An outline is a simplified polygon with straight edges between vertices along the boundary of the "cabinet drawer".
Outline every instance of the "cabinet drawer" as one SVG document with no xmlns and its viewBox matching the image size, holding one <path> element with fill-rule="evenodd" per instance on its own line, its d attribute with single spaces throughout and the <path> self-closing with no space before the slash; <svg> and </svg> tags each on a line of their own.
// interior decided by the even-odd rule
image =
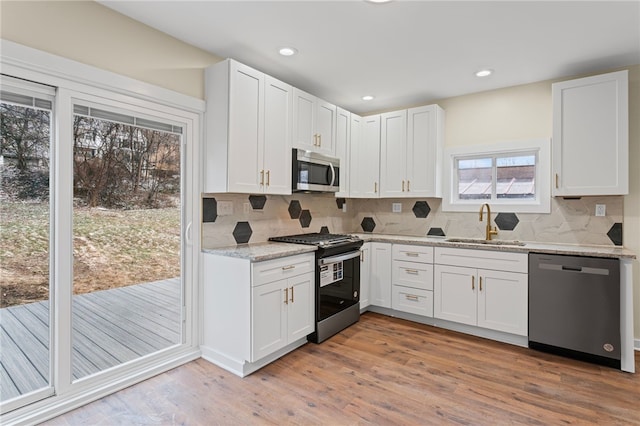
<svg viewBox="0 0 640 426">
<path fill-rule="evenodd" d="M 393 260 L 392 279 L 393 285 L 400 285 L 408 287 L 429 290 L 433 290 L 433 265 L 431 264 L 416 263 L 404 261 Z"/>
<path fill-rule="evenodd" d="M 431 291 L 410 288 L 402 286 L 394 285 L 393 288 L 392 305 L 393 309 L 400 311 L 424 316 L 433 317 L 433 292 Z"/>
<path fill-rule="evenodd" d="M 392 251 L 392 258 L 395 260 L 400 260 L 412 262 L 427 263 L 433 263 L 433 254 L 434 250 L 433 247 L 423 246 L 418 246 L 397 244 L 393 244 Z"/>
<path fill-rule="evenodd" d="M 528 273 L 528 255 L 525 253 L 520 253 L 497 251 L 466 249 L 436 247 L 434 256 L 434 260 L 436 264 L 495 270 L 524 273 Z"/>
<path fill-rule="evenodd" d="M 256 262 L 252 264 L 252 286 L 256 286 L 282 279 L 299 275 L 305 273 L 315 271 L 315 258 L 314 254 L 305 254 L 301 255 L 286 257 L 278 259 L 260 262 Z"/>
</svg>

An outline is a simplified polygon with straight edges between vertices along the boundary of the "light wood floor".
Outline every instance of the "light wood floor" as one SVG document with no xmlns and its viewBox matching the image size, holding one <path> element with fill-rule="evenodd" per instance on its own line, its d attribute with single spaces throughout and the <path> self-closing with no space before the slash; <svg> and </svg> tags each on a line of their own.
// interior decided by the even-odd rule
<svg viewBox="0 0 640 426">
<path fill-rule="evenodd" d="M 462 424 L 485 425 L 522 424 L 559 424 L 640 425 L 640 373 L 631 374 L 612 369 L 379 315 L 367 312 L 357 324 L 319 345 L 309 343 L 243 380 L 201 359 L 187 364 L 52 420 L 51 425 L 86 425 L 175 424 L 198 425 L 225 424 L 324 424 L 335 425 L 369 423 L 374 424 Z M 636 353 L 636 370 L 640 371 L 640 354 Z"/>
</svg>

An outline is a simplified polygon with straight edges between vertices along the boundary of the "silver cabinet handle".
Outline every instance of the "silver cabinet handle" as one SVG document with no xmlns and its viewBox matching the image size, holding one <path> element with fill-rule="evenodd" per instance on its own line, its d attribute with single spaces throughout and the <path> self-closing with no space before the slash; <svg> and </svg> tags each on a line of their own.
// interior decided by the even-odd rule
<svg viewBox="0 0 640 426">
<path fill-rule="evenodd" d="M 407 274 L 418 275 L 419 273 L 419 271 L 415 269 L 405 269 L 405 271 Z"/>
<path fill-rule="evenodd" d="M 407 294 L 405 296 L 407 300 L 416 301 L 420 300 L 419 299 L 419 297 L 417 295 Z"/>
<path fill-rule="evenodd" d="M 285 266 L 281 268 L 283 271 L 290 270 L 295 268 L 295 265 L 287 265 L 289 266 Z"/>
</svg>

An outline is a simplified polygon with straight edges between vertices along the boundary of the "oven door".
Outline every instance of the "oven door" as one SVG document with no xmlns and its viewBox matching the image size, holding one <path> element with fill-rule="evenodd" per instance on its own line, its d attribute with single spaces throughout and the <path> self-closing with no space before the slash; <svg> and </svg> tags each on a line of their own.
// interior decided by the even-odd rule
<svg viewBox="0 0 640 426">
<path fill-rule="evenodd" d="M 294 149 L 293 156 L 293 172 L 292 179 L 294 192 L 336 192 L 339 190 L 339 159 L 334 158 L 315 153 L 302 150 Z"/>
<path fill-rule="evenodd" d="M 325 258 L 318 259 L 316 273 L 317 292 L 316 302 L 317 306 L 316 313 L 317 321 L 319 322 L 347 308 L 359 303 L 360 283 L 360 250 Z"/>
</svg>

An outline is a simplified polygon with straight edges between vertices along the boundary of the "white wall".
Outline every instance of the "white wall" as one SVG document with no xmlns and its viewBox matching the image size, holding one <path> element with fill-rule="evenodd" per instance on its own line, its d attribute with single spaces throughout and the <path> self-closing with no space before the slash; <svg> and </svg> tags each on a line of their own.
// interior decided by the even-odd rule
<svg viewBox="0 0 640 426">
<path fill-rule="evenodd" d="M 199 98 L 204 97 L 204 83 L 203 68 L 220 60 L 220 58 L 181 42 L 167 35 L 121 15 L 93 1 L 4 1 L 0 2 L 0 37 L 12 41 L 108 70 Z M 551 81 L 537 83 L 452 98 L 437 101 L 446 111 L 446 146 L 454 146 L 546 137 L 551 137 Z M 640 119 L 640 64 L 630 68 L 630 194 L 624 198 L 624 245 L 640 255 Z M 636 259 L 634 263 L 635 333 L 636 339 L 640 339 L 640 264 Z"/>
</svg>

